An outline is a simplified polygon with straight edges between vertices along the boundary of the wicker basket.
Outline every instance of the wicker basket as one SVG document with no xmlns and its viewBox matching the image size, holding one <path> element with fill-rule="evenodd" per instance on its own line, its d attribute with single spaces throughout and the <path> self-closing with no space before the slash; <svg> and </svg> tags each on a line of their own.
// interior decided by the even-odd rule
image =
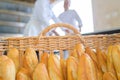
<svg viewBox="0 0 120 80">
<path fill-rule="evenodd" d="M 71 51 L 73 48 L 77 43 L 81 43 L 82 40 L 82 44 L 84 42 L 79 32 L 75 28 L 68 24 L 60 23 L 56 23 L 58 24 L 55 24 L 48 26 L 45 30 L 44 29 L 38 37 L 22 37 L 10 38 L 6 39 L 7 41 L 7 49 L 9 49 L 13 47 L 17 48 L 20 52 L 21 53 L 22 53 L 26 50 L 25 49 L 29 47 L 34 48 L 34 49 L 40 51 L 38 52 L 49 51 L 59 50 L 61 51 L 66 50 Z M 54 28 L 56 28 L 57 27 L 62 27 L 67 28 L 73 31 L 74 34 L 70 35 L 62 36 L 46 36 L 47 32 L 48 32 Z"/>
<path fill-rule="evenodd" d="M 3 39 L 0 40 L 0 52 L 2 53 L 7 50 L 13 47 L 17 48 L 20 52 L 21 53 L 23 53 L 24 52 L 26 48 L 30 47 L 41 52 L 46 50 L 50 51 L 57 50 L 64 51 L 62 50 L 67 50 L 71 51 L 75 45 L 75 44 L 79 43 L 83 43 L 86 46 L 88 46 L 94 49 L 95 48 L 99 47 L 100 48 L 106 50 L 106 49 L 109 45 L 118 44 L 120 43 L 120 34 L 102 35 L 93 35 L 81 36 L 80 34 L 75 28 L 68 24 L 60 23 L 56 23 L 58 24 L 54 24 L 49 26 L 44 30 L 41 33 L 38 37 L 18 37 Z M 57 27 L 64 27 L 69 29 L 73 31 L 74 33 L 74 35 L 58 36 L 46 36 L 47 32 L 48 32 L 52 29 Z"/>
<path fill-rule="evenodd" d="M 91 35 L 83 36 L 83 37 L 85 40 L 88 46 L 94 49 L 95 48 L 102 48 L 100 49 L 105 50 L 109 47 L 108 46 L 116 44 L 120 44 L 120 33 L 114 33 L 116 34 L 111 34 L 97 35 Z"/>
<path fill-rule="evenodd" d="M 8 48 L 8 41 L 4 38 L 0 38 L 0 55 L 2 55 L 2 53 L 6 51 Z"/>
</svg>

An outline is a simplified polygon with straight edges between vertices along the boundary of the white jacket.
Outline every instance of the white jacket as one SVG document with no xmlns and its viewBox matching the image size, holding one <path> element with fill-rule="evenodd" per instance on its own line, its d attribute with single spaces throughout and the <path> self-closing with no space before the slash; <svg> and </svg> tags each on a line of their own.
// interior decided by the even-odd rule
<svg viewBox="0 0 120 80">
<path fill-rule="evenodd" d="M 59 18 L 62 22 L 70 24 L 76 28 L 77 29 L 79 29 L 79 27 L 82 27 L 82 20 L 81 19 L 75 10 L 68 10 L 64 12 L 59 15 Z M 77 23 L 76 24 L 76 22 L 77 22 Z"/>
<path fill-rule="evenodd" d="M 24 35 L 27 36 L 38 36 L 39 33 L 49 25 L 49 20 L 52 19 L 56 22 L 59 22 L 59 18 L 58 20 L 52 11 L 51 7 L 50 6 L 49 0 L 37 0 L 35 3 L 33 13 L 30 20 L 26 26 L 25 25 Z"/>
</svg>

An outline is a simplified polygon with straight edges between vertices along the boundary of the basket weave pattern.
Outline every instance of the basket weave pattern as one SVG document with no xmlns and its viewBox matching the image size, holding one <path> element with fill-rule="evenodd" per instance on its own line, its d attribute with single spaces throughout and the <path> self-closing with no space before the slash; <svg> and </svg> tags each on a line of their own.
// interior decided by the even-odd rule
<svg viewBox="0 0 120 80">
<path fill-rule="evenodd" d="M 116 44 L 120 44 L 120 33 L 115 33 L 117 34 L 112 34 L 98 35 L 91 35 L 83 36 L 88 46 L 94 49 L 94 48 L 98 48 L 98 47 L 104 50 L 105 50 L 109 47 L 108 46 Z"/>
<path fill-rule="evenodd" d="M 59 24 L 54 24 L 49 26 L 42 32 L 41 33 L 38 37 L 17 37 L 4 39 L 7 41 L 7 46 L 6 50 L 7 50 L 13 47 L 17 48 L 20 52 L 21 53 L 23 53 L 24 52 L 26 48 L 30 47 L 35 49 L 36 50 L 43 51 L 47 50 L 51 51 L 56 50 L 63 50 L 61 51 L 66 50 L 72 50 L 75 45 L 79 43 L 81 43 L 81 38 L 77 35 L 75 35 L 80 33 L 74 28 L 70 25 L 69 24 L 57 23 Z M 64 27 L 72 30 L 74 33 L 73 35 L 59 36 L 46 36 L 47 32 L 48 32 L 52 29 L 57 27 Z M 3 52 L 3 50 L 1 47 L 1 52 Z"/>
<path fill-rule="evenodd" d="M 20 52 L 21 53 L 23 53 L 24 52 L 26 48 L 30 47 L 35 49 L 36 50 L 42 51 L 47 50 L 51 51 L 56 50 L 62 50 L 60 51 L 67 50 L 72 50 L 74 46 L 78 43 L 84 43 L 82 42 L 84 38 L 85 42 L 86 42 L 85 45 L 90 47 L 93 48 L 93 49 L 98 47 L 102 49 L 106 49 L 109 45 L 118 44 L 120 44 L 120 34 L 100 35 L 93 35 L 81 36 L 80 34 L 75 28 L 68 24 L 60 23 L 56 23 L 58 24 L 54 24 L 49 26 L 44 30 L 41 33 L 38 37 L 18 37 L 3 39 L 0 40 L 0 53 L 1 55 L 4 51 L 9 49 L 13 47 L 17 48 Z M 48 32 L 52 29 L 57 27 L 64 27 L 70 29 L 74 32 L 74 35 L 58 36 L 46 36 L 47 32 Z M 81 39 L 82 37 L 83 39 Z"/>
</svg>

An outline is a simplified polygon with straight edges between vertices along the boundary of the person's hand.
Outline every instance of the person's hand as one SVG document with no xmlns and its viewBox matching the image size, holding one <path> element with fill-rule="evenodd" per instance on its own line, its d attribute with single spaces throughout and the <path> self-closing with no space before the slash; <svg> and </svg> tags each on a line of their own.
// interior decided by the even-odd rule
<svg viewBox="0 0 120 80">
<path fill-rule="evenodd" d="M 57 36 L 59 36 L 59 35 L 55 30 L 51 31 Z"/>
<path fill-rule="evenodd" d="M 79 32 L 81 32 L 81 28 L 79 28 Z"/>
<path fill-rule="evenodd" d="M 70 33 L 70 32 L 67 28 L 65 31 L 66 33 Z"/>
<path fill-rule="evenodd" d="M 82 24 L 78 26 L 79 28 L 79 32 L 81 32 L 81 30 Z"/>
</svg>

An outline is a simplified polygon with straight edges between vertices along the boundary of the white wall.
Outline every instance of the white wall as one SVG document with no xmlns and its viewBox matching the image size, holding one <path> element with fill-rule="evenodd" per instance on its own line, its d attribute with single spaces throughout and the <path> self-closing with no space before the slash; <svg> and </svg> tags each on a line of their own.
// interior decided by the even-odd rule
<svg viewBox="0 0 120 80">
<path fill-rule="evenodd" d="M 82 32 L 83 33 L 93 32 L 94 28 L 93 30 L 93 20 L 92 11 L 92 7 L 91 0 L 71 0 L 71 4 L 70 9 L 75 9 L 81 18 L 83 23 Z M 57 16 L 64 11 L 63 5 L 63 1 L 62 1 L 58 3 L 53 7 L 53 11 L 54 11 L 56 16 Z"/>
<path fill-rule="evenodd" d="M 94 23 L 94 28 L 96 32 L 99 31 L 103 31 L 116 29 L 120 29 L 120 5 L 119 7 L 120 3 L 120 0 L 92 0 L 93 7 L 93 11 Z"/>
</svg>

